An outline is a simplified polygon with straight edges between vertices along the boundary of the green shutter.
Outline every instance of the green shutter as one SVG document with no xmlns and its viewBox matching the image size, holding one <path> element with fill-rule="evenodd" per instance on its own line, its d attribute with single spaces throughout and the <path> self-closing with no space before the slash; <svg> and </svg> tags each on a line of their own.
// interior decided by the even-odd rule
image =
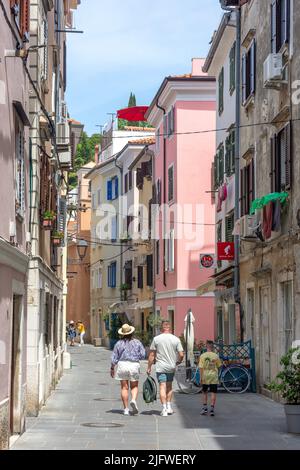
<svg viewBox="0 0 300 470">
<path fill-rule="evenodd" d="M 222 113 L 224 109 L 224 69 L 223 67 L 220 73 L 218 81 L 219 87 L 219 114 L 223 114 Z"/>
<path fill-rule="evenodd" d="M 224 181 L 224 145 L 222 144 L 219 149 L 218 156 L 218 164 L 219 162 L 218 168 L 219 166 L 218 175 L 218 182 L 220 186 Z"/>
<path fill-rule="evenodd" d="M 234 228 L 234 215 L 232 214 L 227 217 L 226 216 L 225 225 L 225 234 L 226 242 L 233 242 L 233 237 L 232 233 Z"/>
<path fill-rule="evenodd" d="M 225 171 L 227 176 L 230 176 L 231 172 L 231 142 L 230 135 L 226 138 L 225 149 Z"/>
<path fill-rule="evenodd" d="M 231 142 L 231 172 L 232 174 L 235 173 L 235 138 L 236 134 L 235 129 L 232 129 L 230 138 Z"/>
<path fill-rule="evenodd" d="M 214 162 L 214 189 L 217 189 L 218 187 L 218 159 L 217 155 L 215 155 Z"/>
<path fill-rule="evenodd" d="M 236 59 L 236 44 L 235 42 L 231 49 L 230 54 L 230 84 L 229 89 L 231 93 L 235 90 L 235 82 L 236 76 L 235 78 L 236 73 L 236 69 L 235 65 Z"/>
</svg>

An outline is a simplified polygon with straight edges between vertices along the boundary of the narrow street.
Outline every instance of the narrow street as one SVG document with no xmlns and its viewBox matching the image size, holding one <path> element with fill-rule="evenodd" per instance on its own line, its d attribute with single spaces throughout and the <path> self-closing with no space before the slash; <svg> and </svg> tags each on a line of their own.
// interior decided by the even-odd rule
<svg viewBox="0 0 300 470">
<path fill-rule="evenodd" d="M 257 450 L 261 449 L 276 450 L 288 450 L 300 449 L 300 436 L 289 435 L 285 431 L 285 419 L 282 405 L 258 395 L 248 394 L 243 396 L 219 394 L 216 417 L 200 416 L 199 395 L 193 396 L 182 395 L 175 391 L 175 414 L 167 418 L 160 417 L 160 403 L 149 406 L 144 404 L 140 390 L 139 403 L 140 415 L 136 417 L 126 417 L 122 415 L 118 384 L 109 378 L 110 351 L 86 345 L 82 348 L 77 347 L 72 350 L 72 369 L 65 373 L 57 388 L 48 401 L 38 418 L 28 418 L 27 423 L 27 431 L 13 446 L 12 450 L 59 450 L 63 449 L 78 450 L 204 450 L 240 449 Z"/>
</svg>

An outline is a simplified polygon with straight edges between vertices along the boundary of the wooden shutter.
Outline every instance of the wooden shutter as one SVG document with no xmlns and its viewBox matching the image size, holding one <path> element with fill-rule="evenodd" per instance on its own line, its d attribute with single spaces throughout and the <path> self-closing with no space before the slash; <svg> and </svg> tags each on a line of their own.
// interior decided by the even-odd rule
<svg viewBox="0 0 300 470">
<path fill-rule="evenodd" d="M 65 232 L 66 227 L 67 209 L 67 205 L 66 198 L 64 197 L 60 197 L 59 202 L 59 213 L 58 226 L 58 230 L 61 232 Z"/>
<path fill-rule="evenodd" d="M 172 201 L 174 197 L 174 168 L 172 165 L 168 170 L 168 202 Z"/>
<path fill-rule="evenodd" d="M 247 58 L 246 54 L 243 54 L 242 59 L 242 102 L 244 105 L 247 99 L 247 68 L 246 66 Z"/>
<path fill-rule="evenodd" d="M 234 173 L 235 171 L 235 161 L 236 143 L 236 133 L 235 129 L 232 129 L 230 136 L 231 146 L 231 173 Z"/>
<path fill-rule="evenodd" d="M 224 107 L 224 67 L 223 67 L 219 75 L 218 83 L 219 85 L 219 114 L 222 114 Z"/>
<path fill-rule="evenodd" d="M 240 171 L 240 209 L 241 217 L 245 215 L 245 168 L 242 168 Z"/>
<path fill-rule="evenodd" d="M 254 165 L 254 161 L 252 158 L 251 162 L 248 167 L 248 213 L 250 212 L 251 206 L 255 198 L 255 174 L 254 169 L 255 171 Z"/>
<path fill-rule="evenodd" d="M 138 287 L 139 289 L 143 289 L 143 266 L 138 266 Z"/>
<path fill-rule="evenodd" d="M 270 173 L 271 185 L 271 192 L 275 192 L 276 190 L 276 155 L 277 137 L 275 134 L 272 138 L 271 136 L 271 169 Z"/>
<path fill-rule="evenodd" d="M 225 171 L 227 176 L 230 176 L 231 172 L 231 148 L 230 135 L 226 138 L 225 147 Z"/>
<path fill-rule="evenodd" d="M 272 0 L 271 5 L 271 52 L 273 53 L 277 53 L 277 0 Z"/>
<path fill-rule="evenodd" d="M 107 200 L 112 200 L 112 180 L 108 180 L 107 183 Z"/>
<path fill-rule="evenodd" d="M 235 87 L 235 82 L 236 66 L 235 68 L 236 60 L 236 43 L 234 43 L 231 49 L 230 54 L 230 84 L 229 89 L 231 93 L 234 91 Z"/>
<path fill-rule="evenodd" d="M 290 0 L 282 0 L 280 5 L 281 9 L 280 15 L 281 39 L 281 46 L 284 44 L 289 42 L 290 30 Z"/>
<path fill-rule="evenodd" d="M 20 8 L 21 20 L 20 29 L 22 36 L 22 40 L 25 42 L 29 42 L 30 30 L 30 0 L 22 0 L 18 3 L 20 4 Z"/>
<path fill-rule="evenodd" d="M 128 191 L 128 173 L 125 174 L 124 183 L 124 193 L 127 193 Z"/>
<path fill-rule="evenodd" d="M 233 237 L 232 233 L 234 228 L 234 216 L 235 215 L 231 214 L 225 218 L 225 236 L 226 242 L 231 242 L 233 241 Z"/>
<path fill-rule="evenodd" d="M 254 94 L 255 93 L 256 85 L 256 42 L 257 41 L 253 40 L 250 50 L 250 94 Z"/>
<path fill-rule="evenodd" d="M 132 179 L 133 173 L 132 175 L 132 170 L 130 170 L 128 174 L 128 186 L 130 191 L 132 189 L 133 181 L 133 177 Z"/>
<path fill-rule="evenodd" d="M 224 181 L 224 146 L 223 143 L 219 149 L 218 156 L 218 168 L 219 166 L 218 175 L 218 184 L 221 185 Z"/>
<path fill-rule="evenodd" d="M 291 123 L 289 123 L 285 128 L 285 141 L 286 145 L 285 160 L 285 189 L 291 189 L 292 181 L 292 156 L 291 137 L 292 131 L 291 127 Z"/>
<path fill-rule="evenodd" d="M 211 203 L 214 204 L 215 202 L 215 162 L 213 162 L 211 168 Z"/>
<path fill-rule="evenodd" d="M 114 195 L 114 199 L 117 199 L 119 196 L 119 181 L 117 177 L 115 178 L 114 179 L 114 188 L 115 190 Z"/>
<path fill-rule="evenodd" d="M 153 285 L 153 255 L 147 255 L 147 286 L 152 287 Z"/>
<path fill-rule="evenodd" d="M 157 181 L 157 204 L 161 205 L 161 181 L 159 178 Z"/>
</svg>

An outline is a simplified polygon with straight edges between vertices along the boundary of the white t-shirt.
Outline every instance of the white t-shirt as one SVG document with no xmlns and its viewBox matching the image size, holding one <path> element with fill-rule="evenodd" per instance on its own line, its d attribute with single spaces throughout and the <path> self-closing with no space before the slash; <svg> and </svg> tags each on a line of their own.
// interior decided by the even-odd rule
<svg viewBox="0 0 300 470">
<path fill-rule="evenodd" d="M 178 356 L 178 353 L 184 351 L 180 341 L 177 337 L 172 334 L 168 333 L 162 333 L 154 338 L 149 350 L 156 351 L 156 372 L 163 373 L 174 373 L 176 368 L 176 364 Z"/>
</svg>

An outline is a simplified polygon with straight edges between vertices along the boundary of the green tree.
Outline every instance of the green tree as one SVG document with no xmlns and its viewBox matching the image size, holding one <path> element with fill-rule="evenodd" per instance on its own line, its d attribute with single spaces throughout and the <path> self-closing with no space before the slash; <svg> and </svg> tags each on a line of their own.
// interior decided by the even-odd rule
<svg viewBox="0 0 300 470">
<path fill-rule="evenodd" d="M 83 132 L 79 143 L 77 149 L 74 161 L 74 166 L 73 171 L 69 173 L 69 182 L 70 190 L 77 186 L 77 171 L 87 163 L 94 160 L 95 145 L 100 144 L 101 140 L 100 134 L 94 134 L 89 137 L 86 132 Z"/>
</svg>

